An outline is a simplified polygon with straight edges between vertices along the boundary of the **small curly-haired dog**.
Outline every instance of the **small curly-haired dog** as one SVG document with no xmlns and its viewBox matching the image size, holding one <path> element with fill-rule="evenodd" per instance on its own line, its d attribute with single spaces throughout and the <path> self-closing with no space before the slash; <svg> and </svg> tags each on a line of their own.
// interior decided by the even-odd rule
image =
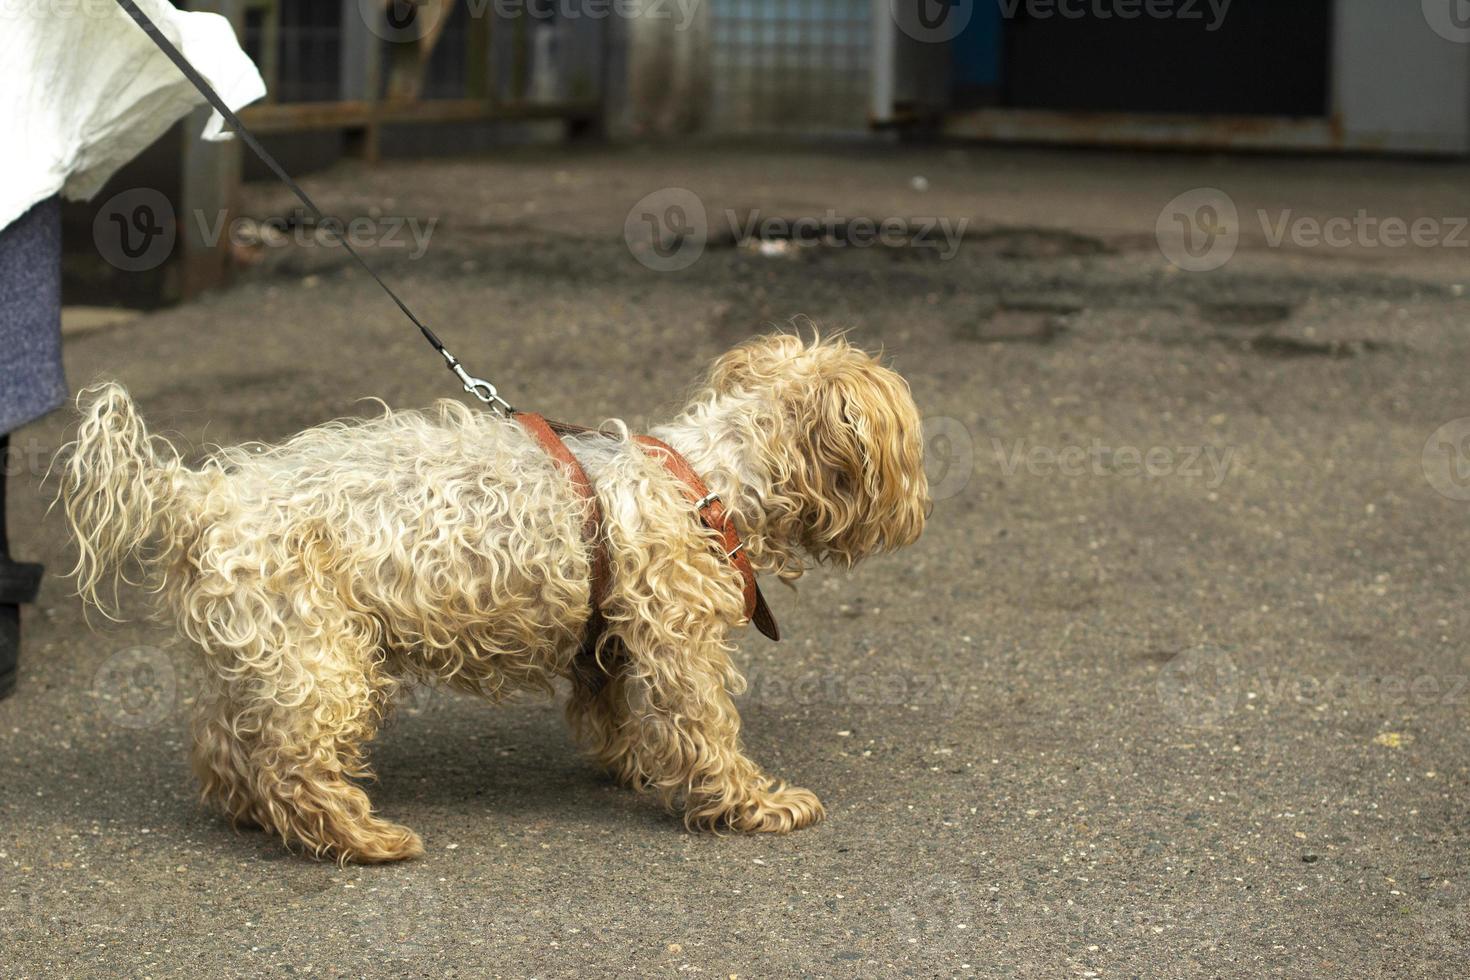
<svg viewBox="0 0 1470 980">
<path fill-rule="evenodd" d="M 728 694 L 744 684 L 732 662 L 728 631 L 743 621 L 742 579 L 695 516 L 679 482 L 616 425 L 565 440 L 595 485 L 611 569 L 603 644 L 616 644 L 603 684 L 579 683 L 575 652 L 589 615 L 590 551 L 582 536 L 584 505 L 565 472 L 521 426 L 496 414 L 445 400 L 432 412 L 390 410 L 373 419 L 329 422 L 274 446 L 251 444 L 217 450 L 197 468 L 186 467 L 172 444 L 147 432 L 124 388 L 107 382 L 84 391 L 77 439 L 63 452 L 61 498 L 79 550 L 75 576 L 81 596 L 106 611 L 103 590 L 130 556 L 139 561 L 182 633 L 200 649 L 209 670 L 194 724 L 193 762 L 204 792 L 235 821 L 265 828 L 320 855 L 361 862 L 393 861 L 423 853 L 417 833 L 379 818 L 356 779 L 370 775 L 364 751 L 404 683 L 435 677 L 494 700 L 521 688 L 551 690 L 556 677 L 573 681 L 566 715 L 597 757 L 624 781 L 682 808 L 688 826 L 785 833 L 817 822 L 824 812 L 814 793 L 775 781 L 741 751 L 738 714 Z M 915 541 L 924 525 L 928 497 L 918 413 L 904 379 L 849 343 L 776 334 L 755 339 L 721 356 L 682 415 L 652 432 L 684 455 L 732 512 L 754 566 L 792 582 L 810 561 L 844 564 Z"/>
</svg>

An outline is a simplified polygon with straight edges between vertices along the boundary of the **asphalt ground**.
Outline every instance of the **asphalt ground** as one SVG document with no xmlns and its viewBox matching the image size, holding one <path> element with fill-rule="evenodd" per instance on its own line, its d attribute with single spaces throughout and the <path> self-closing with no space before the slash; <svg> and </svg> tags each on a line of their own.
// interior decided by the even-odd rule
<svg viewBox="0 0 1470 980">
<path fill-rule="evenodd" d="M 1470 168 L 1463 164 L 851 146 L 745 149 L 539 150 L 313 174 L 306 186 L 334 215 L 375 214 L 370 255 L 475 373 L 491 376 L 515 402 L 569 420 L 665 418 L 711 358 L 742 338 L 805 318 L 888 352 L 924 410 L 936 512 L 918 545 L 848 572 L 814 571 L 796 591 L 769 589 L 788 639 L 742 638 L 744 738 L 754 759 L 824 798 L 828 821 L 788 837 L 707 837 L 613 783 L 576 751 L 555 704 L 529 699 L 494 708 L 434 689 L 413 695 L 374 747 L 376 805 L 425 837 L 423 860 L 371 869 L 311 862 L 200 807 L 187 763 L 187 719 L 200 666 L 133 594 L 124 624 L 88 623 L 64 580 L 51 576 L 27 618 L 19 691 L 0 705 L 0 970 L 5 976 L 918 977 L 1455 977 L 1470 959 L 1470 613 L 1470 390 L 1466 381 L 1470 232 Z M 327 419 L 456 395 L 450 378 L 412 329 L 340 250 L 305 242 L 258 246 L 243 225 L 239 250 L 258 264 L 229 291 L 67 338 L 71 382 L 107 377 L 127 383 L 154 427 L 192 446 L 281 437 Z M 69 422 L 64 411 L 16 435 L 9 471 L 16 555 L 67 566 L 63 527 L 38 480 Z M 258 220 L 289 211 L 281 190 L 251 185 L 245 211 Z M 432 230 L 423 251 L 382 240 L 411 217 Z M 800 217 L 817 220 L 807 247 L 774 243 Z M 886 241 L 863 243 L 863 220 L 903 219 Z M 1358 215 L 1423 232 L 1406 244 Z"/>
</svg>

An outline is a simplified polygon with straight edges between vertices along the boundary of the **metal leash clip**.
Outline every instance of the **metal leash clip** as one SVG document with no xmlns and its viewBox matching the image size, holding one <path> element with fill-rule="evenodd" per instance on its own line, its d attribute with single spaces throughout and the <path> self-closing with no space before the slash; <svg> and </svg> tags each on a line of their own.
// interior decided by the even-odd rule
<svg viewBox="0 0 1470 980">
<path fill-rule="evenodd" d="M 470 376 L 455 357 L 449 351 L 441 349 L 450 369 L 461 381 L 465 391 L 473 395 L 484 403 L 502 411 L 508 416 L 514 414 L 514 409 L 498 392 L 495 386 L 488 381 Z"/>
</svg>

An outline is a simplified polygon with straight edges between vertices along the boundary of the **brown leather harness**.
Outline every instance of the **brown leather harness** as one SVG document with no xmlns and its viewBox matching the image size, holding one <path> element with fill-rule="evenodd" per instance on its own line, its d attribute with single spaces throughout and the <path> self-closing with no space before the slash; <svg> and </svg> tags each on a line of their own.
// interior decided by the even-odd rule
<svg viewBox="0 0 1470 980">
<path fill-rule="evenodd" d="M 611 565 L 601 531 L 602 516 L 597 494 L 585 470 L 560 437 L 564 434 L 585 434 L 596 430 L 548 420 L 537 413 L 515 411 L 512 415 L 562 468 L 587 509 L 581 533 L 591 555 L 591 612 L 582 638 L 577 669 L 583 680 L 597 689 L 606 681 L 606 671 L 597 662 L 597 646 L 606 624 L 601 610 L 610 590 Z M 759 588 L 754 570 L 728 510 L 681 455 L 669 445 L 653 437 L 640 435 L 633 438 L 648 456 L 655 457 L 676 478 L 702 523 L 720 536 L 723 555 L 742 574 L 745 618 L 772 641 L 780 639 L 779 628 Z"/>
</svg>

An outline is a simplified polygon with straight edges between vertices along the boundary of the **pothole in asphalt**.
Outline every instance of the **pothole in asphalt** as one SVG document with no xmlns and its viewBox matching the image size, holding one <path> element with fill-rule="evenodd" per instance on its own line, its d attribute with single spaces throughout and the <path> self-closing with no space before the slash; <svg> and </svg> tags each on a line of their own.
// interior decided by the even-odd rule
<svg viewBox="0 0 1470 980">
<path fill-rule="evenodd" d="M 1046 293 L 1042 294 L 1022 293 L 1003 293 L 998 302 L 998 307 L 1001 312 L 1056 315 L 1067 316 L 1082 312 L 1087 306 L 1080 297 L 1065 293 Z"/>
<path fill-rule="evenodd" d="M 1101 239 L 1064 230 L 1029 227 L 1010 227 L 993 229 L 967 234 L 965 239 L 967 250 L 977 251 L 981 256 L 989 255 L 1010 259 L 1046 259 L 1107 254 L 1112 251 Z"/>
<path fill-rule="evenodd" d="M 1251 353 L 1270 358 L 1281 359 L 1314 358 L 1342 359 L 1354 357 L 1363 354 L 1393 349 L 1393 345 L 1384 342 L 1364 339 L 1330 340 L 1315 340 L 1276 334 L 1263 333 L 1250 338 L 1244 342 L 1244 348 Z"/>
<path fill-rule="evenodd" d="M 1205 318 L 1220 326 L 1260 326 L 1283 322 L 1290 319 L 1294 311 L 1293 304 L 1283 301 L 1266 300 L 1262 301 L 1232 301 L 1201 304 L 1200 311 Z"/>
<path fill-rule="evenodd" d="M 954 332 L 957 339 L 981 343 L 1024 343 L 1040 345 L 1050 344 L 1065 334 L 1068 328 L 1068 317 L 1082 312 L 1086 306 L 1079 298 L 1066 294 L 1033 294 L 1018 293 L 1003 295 L 997 299 L 983 301 L 981 310 L 974 316 L 959 323 Z"/>
<path fill-rule="evenodd" d="M 955 332 L 958 339 L 981 343 L 1024 343 L 1042 345 L 1053 343 L 1067 331 L 1061 316 L 1041 312 L 1006 310 L 1002 309 L 989 316 L 960 324 Z"/>
</svg>

